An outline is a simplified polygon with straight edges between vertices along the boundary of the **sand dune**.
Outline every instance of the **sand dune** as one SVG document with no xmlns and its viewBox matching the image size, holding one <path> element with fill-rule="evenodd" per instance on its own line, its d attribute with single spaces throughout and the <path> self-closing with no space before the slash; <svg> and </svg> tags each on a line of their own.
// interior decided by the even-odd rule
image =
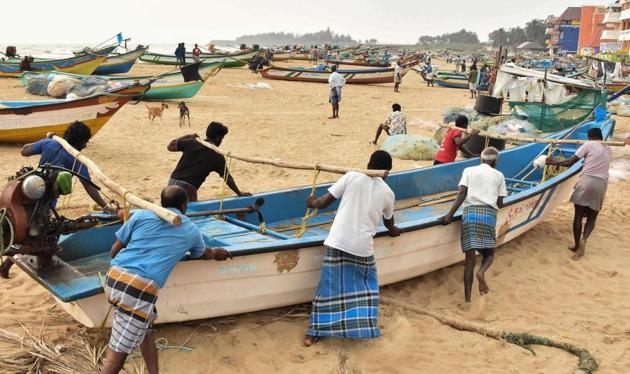
<svg viewBox="0 0 630 374">
<path fill-rule="evenodd" d="M 465 90 L 426 88 L 414 72 L 404 79 L 401 93 L 395 94 L 392 86 L 348 86 L 344 91 L 340 121 L 328 121 L 327 85 L 266 81 L 272 89 L 250 89 L 242 86 L 264 81 L 246 70 L 224 70 L 207 84 L 196 97 L 186 101 L 191 111 L 192 128 L 179 128 L 175 102 L 165 112 L 163 120 L 150 125 L 144 104 L 126 106 L 93 139 L 85 153 L 111 177 L 138 194 L 155 200 L 180 156 L 165 150 L 169 140 L 192 131 L 202 134 L 208 122 L 215 119 L 229 125 L 230 132 L 221 147 L 249 155 L 362 167 L 375 147 L 369 144 L 377 125 L 386 117 L 393 102 L 400 103 L 410 119 L 409 133 L 430 135 L 446 106 L 473 105 Z M 627 203 L 630 182 L 623 180 L 609 186 L 608 198 L 584 260 L 573 262 L 566 247 L 571 237 L 572 206 L 565 204 L 534 230 L 501 248 L 488 276 L 492 292 L 482 301 L 475 295 L 475 311 L 463 315 L 456 306 L 463 300 L 462 264 L 384 288 L 382 294 L 411 304 L 426 307 L 452 317 L 469 320 L 494 329 L 531 333 L 567 341 L 589 349 L 600 362 L 600 373 L 625 373 L 630 366 L 630 300 L 627 289 L 630 279 L 630 208 Z M 380 324 L 384 336 L 374 341 L 360 342 L 330 339 L 306 350 L 301 343 L 307 325 L 308 305 L 230 317 L 161 326 L 156 333 L 173 345 L 183 344 L 194 349 L 189 354 L 170 349 L 159 353 L 163 373 L 249 373 L 253 372 L 310 373 L 574 373 L 577 359 L 563 351 L 535 346 L 536 356 L 526 350 L 470 333 L 457 331 L 402 308 L 389 305 L 382 306 Z M 84 330 L 56 306 L 51 296 L 16 268 L 10 280 L 0 282 L 0 328 L 16 329 L 19 321 L 38 331 L 43 323 L 52 341 L 60 341 Z M 234 162 L 233 173 L 241 190 L 259 192 L 311 184 L 312 174 Z M 23 166 L 37 161 L 20 157 L 18 146 L 0 144 L 1 181 Z M 14 80 L 0 80 L 2 99 L 32 98 Z M 201 199 L 216 197 L 220 194 L 221 179 L 211 175 L 199 194 Z M 82 190 L 71 200 L 76 212 L 87 209 L 90 201 Z M 140 64 L 133 69 L 136 74 L 162 73 L 166 68 Z M 394 160 L 395 171 L 428 164 L 424 162 Z M 141 358 L 134 358 L 127 366 L 128 372 L 140 372 Z M 630 120 L 619 119 L 617 132 L 630 132 Z M 320 182 L 336 180 L 336 175 L 321 174 Z M 620 151 L 616 156 L 628 163 L 628 153 Z"/>
</svg>

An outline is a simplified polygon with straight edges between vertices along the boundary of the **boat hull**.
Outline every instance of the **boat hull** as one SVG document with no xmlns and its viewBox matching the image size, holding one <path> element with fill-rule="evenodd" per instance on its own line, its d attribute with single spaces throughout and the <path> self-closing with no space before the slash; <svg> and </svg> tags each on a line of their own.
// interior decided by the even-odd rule
<svg viewBox="0 0 630 374">
<path fill-rule="evenodd" d="M 246 54 L 232 55 L 221 56 L 219 55 L 205 56 L 201 55 L 200 60 L 204 63 L 211 63 L 225 60 L 224 68 L 235 68 L 247 65 L 248 61 L 258 53 L 256 52 L 250 52 Z M 174 66 L 177 65 L 177 58 L 173 55 L 167 55 L 147 52 L 142 56 L 140 57 L 140 61 L 153 64 L 166 65 L 170 65 Z M 187 57 L 187 62 L 192 61 L 192 58 Z"/>
<path fill-rule="evenodd" d="M 126 53 L 115 56 L 108 56 L 107 62 L 100 64 L 97 68 L 92 74 L 99 75 L 120 74 L 129 72 L 138 59 L 145 53 L 148 47 L 142 48 Z"/>
<path fill-rule="evenodd" d="M 270 79 L 303 82 L 324 83 L 328 83 L 328 79 L 331 73 L 326 71 L 304 70 L 276 67 L 276 66 L 259 71 L 264 78 Z M 394 83 L 394 69 L 378 68 L 379 69 L 347 70 L 339 70 L 339 72 L 346 80 L 346 84 L 381 84 Z M 409 70 L 409 67 L 405 67 L 400 74 L 404 77 Z"/>
<path fill-rule="evenodd" d="M 312 298 L 319 281 L 325 247 L 316 247 L 241 256 L 226 262 L 190 261 L 179 263 L 160 292 L 157 305 L 159 313 L 156 323 L 169 323 L 231 315 L 309 302 Z M 460 244 L 460 223 L 447 226 L 434 226 L 427 229 L 408 232 L 397 238 L 383 236 L 375 239 L 375 255 L 378 271 L 379 285 L 386 285 L 409 279 L 458 263 L 464 259 Z M 539 223 L 560 204 L 566 202 L 578 177 L 576 174 L 550 190 L 515 204 L 505 207 L 499 211 L 497 222 L 498 244 L 504 244 L 522 235 Z M 88 327 L 111 326 L 111 313 L 109 304 L 102 293 L 69 303 L 57 300 L 63 308 L 78 321 Z M 297 261 L 296 266 L 288 270 L 283 264 L 293 259 Z"/>
<path fill-rule="evenodd" d="M 54 66 L 49 70 L 39 70 L 34 72 L 41 73 L 51 71 L 74 74 L 86 75 L 90 75 L 108 58 L 104 57 L 95 57 L 91 59 L 78 62 L 76 64 L 61 66 Z M 24 72 L 15 67 L 11 67 L 0 64 L 0 78 L 19 78 Z"/>
</svg>

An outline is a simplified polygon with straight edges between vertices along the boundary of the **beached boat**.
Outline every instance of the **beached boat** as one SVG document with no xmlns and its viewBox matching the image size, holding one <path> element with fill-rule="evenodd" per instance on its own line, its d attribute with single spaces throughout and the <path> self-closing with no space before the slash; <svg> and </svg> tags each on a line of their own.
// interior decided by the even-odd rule
<svg viewBox="0 0 630 374">
<path fill-rule="evenodd" d="M 42 72 L 53 71 L 78 74 L 89 75 L 93 73 L 101 63 L 107 62 L 107 57 L 102 57 L 94 55 L 88 55 L 69 59 L 57 60 L 50 60 L 39 62 L 35 62 L 31 64 L 32 69 L 29 71 Z M 19 64 L 10 64 L 0 63 L 0 77 L 18 78 L 24 71 L 21 70 Z"/>
<path fill-rule="evenodd" d="M 100 64 L 97 69 L 92 73 L 95 75 L 104 75 L 125 73 L 129 72 L 138 59 L 145 53 L 148 47 L 142 47 L 126 53 L 113 55 L 108 56 L 106 62 Z"/>
<path fill-rule="evenodd" d="M 296 68 L 286 68 L 273 65 L 271 67 L 261 70 L 260 73 L 264 78 L 282 80 L 305 82 L 328 83 L 328 79 L 331 73 L 330 71 L 323 71 L 314 69 Z M 348 84 L 369 84 L 394 83 L 394 68 L 374 68 L 372 69 L 359 69 L 347 70 L 341 69 L 337 71 L 345 78 Z M 401 75 L 404 76 L 415 63 L 415 62 L 403 65 Z"/>
<path fill-rule="evenodd" d="M 468 75 L 463 73 L 449 72 L 438 72 L 434 79 L 436 84 L 442 87 L 452 88 L 467 89 L 469 88 L 468 79 Z"/>
<path fill-rule="evenodd" d="M 210 216 L 191 218 L 203 233 L 207 245 L 226 248 L 235 258 L 225 262 L 203 261 L 183 261 L 178 264 L 160 293 L 157 304 L 159 315 L 156 323 L 167 323 L 223 316 L 284 306 L 311 301 L 318 283 L 324 251 L 323 244 L 338 205 L 334 204 L 309 220 L 305 235 L 300 238 L 292 237 L 299 229 L 311 187 L 305 187 L 244 197 L 226 199 L 222 205 L 226 209 L 248 206 L 261 196 L 266 201 L 261 210 L 266 220 L 266 231 L 260 232 L 258 216 L 254 213 L 243 216 L 227 215 L 223 221 Z M 444 227 L 440 221 L 452 204 L 463 169 L 480 163 L 478 158 L 442 165 L 393 173 L 385 180 L 397 195 L 395 222 L 404 232 L 397 239 L 387 236 L 386 229 L 380 225 L 375 240 L 375 254 L 380 285 L 384 285 L 409 279 L 462 261 L 459 222 Z M 51 268 L 38 270 L 29 262 L 29 257 L 20 255 L 13 258 L 21 269 L 47 289 L 73 318 L 87 326 L 96 327 L 109 324 L 111 309 L 104 295 L 99 275 L 107 272 L 110 261 L 110 249 L 120 224 L 82 231 L 63 237 L 59 244 L 63 249 L 58 255 L 58 264 Z M 582 161 L 541 183 L 542 173 L 540 169 L 533 169 L 533 160 L 547 153 L 548 144 L 532 143 L 501 152 L 497 167 L 506 177 L 510 194 L 498 214 L 497 227 L 498 245 L 504 244 L 522 235 L 542 221 L 558 206 L 566 202 L 582 168 Z M 602 121 L 585 123 L 577 128 L 558 133 L 553 137 L 586 140 L 589 128 L 601 127 L 605 137 L 611 137 L 615 121 L 607 119 Z M 220 200 L 189 203 L 189 213 L 219 209 Z M 576 151 L 578 146 L 563 144 L 556 153 L 568 158 Z M 323 194 L 330 185 L 317 186 L 317 195 Z M 461 220 L 461 210 L 454 219 Z"/>
<path fill-rule="evenodd" d="M 222 69 L 223 61 L 218 62 L 200 64 L 198 71 L 202 80 L 185 81 L 183 74 L 180 69 L 156 76 L 92 76 L 101 78 L 105 80 L 131 85 L 135 82 L 147 83 L 151 82 L 150 88 L 139 96 L 144 100 L 165 100 L 189 98 L 194 97 L 204 84 L 207 79 L 215 75 Z M 30 79 L 41 77 L 42 75 L 28 72 L 23 74 L 20 80 L 22 84 L 26 87 Z M 82 80 L 91 76 L 61 73 L 52 73 L 44 75 L 48 79 L 52 79 L 51 75 L 61 75 Z"/>
<path fill-rule="evenodd" d="M 363 59 L 344 58 L 339 61 L 339 65 L 361 66 L 366 67 L 390 67 L 392 63 L 385 63 L 380 61 L 371 61 Z M 337 62 L 334 58 L 330 58 L 325 61 L 330 64 L 337 64 Z"/>
<path fill-rule="evenodd" d="M 252 58 L 258 54 L 258 51 L 249 51 L 241 53 L 223 55 L 219 54 L 203 54 L 199 57 L 202 61 L 208 63 L 226 60 L 224 67 L 227 68 L 233 68 L 245 66 Z M 175 55 L 170 55 L 146 52 L 139 60 L 148 63 L 164 65 L 177 65 L 177 60 Z M 187 57 L 187 62 L 193 62 L 192 57 Z"/>
<path fill-rule="evenodd" d="M 0 101 L 0 142 L 13 143 L 25 143 L 39 140 L 45 137 L 48 132 L 62 133 L 71 123 L 77 120 L 84 122 L 91 130 L 93 135 L 100 130 L 113 115 L 125 104 L 135 96 L 142 94 L 149 87 L 135 84 L 111 92 L 107 94 L 97 95 L 71 101 L 61 100 L 31 101 Z"/>
</svg>

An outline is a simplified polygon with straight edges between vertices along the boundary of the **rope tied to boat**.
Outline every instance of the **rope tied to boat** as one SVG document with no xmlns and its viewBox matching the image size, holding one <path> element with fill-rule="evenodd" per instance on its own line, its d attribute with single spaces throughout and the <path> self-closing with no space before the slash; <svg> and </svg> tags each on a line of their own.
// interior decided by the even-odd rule
<svg viewBox="0 0 630 374">
<path fill-rule="evenodd" d="M 541 184 L 549 179 L 553 178 L 564 172 L 567 168 L 562 166 L 554 165 L 545 165 L 543 170 L 543 174 L 541 180 Z M 555 152 L 561 149 L 558 147 L 554 147 L 550 143 L 547 157 L 552 157 Z M 566 159 L 560 154 L 556 159 L 563 160 Z"/>
<path fill-rule="evenodd" d="M 300 227 L 294 236 L 296 238 L 301 238 L 305 233 L 307 229 L 309 220 L 314 217 L 318 214 L 318 209 L 312 209 L 307 207 L 305 214 L 301 221 Z M 313 171 L 313 178 L 311 192 L 308 197 L 315 196 L 317 184 L 317 179 L 319 175 L 320 171 L 316 162 Z"/>
<path fill-rule="evenodd" d="M 219 210 L 223 210 L 224 200 L 226 195 L 226 191 L 227 183 L 229 175 L 229 171 L 232 165 L 232 159 L 231 152 L 228 152 L 226 156 L 228 161 L 224 163 L 223 181 L 221 190 Z"/>
</svg>

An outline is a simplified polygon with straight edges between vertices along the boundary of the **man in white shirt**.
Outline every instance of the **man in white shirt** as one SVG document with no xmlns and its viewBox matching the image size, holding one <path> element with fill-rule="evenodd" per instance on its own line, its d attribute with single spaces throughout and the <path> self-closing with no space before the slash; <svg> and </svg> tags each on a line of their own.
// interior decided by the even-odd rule
<svg viewBox="0 0 630 374">
<path fill-rule="evenodd" d="M 478 251 L 482 256 L 482 262 L 477 274 L 479 285 L 479 291 L 482 296 L 490 291 L 485 278 L 485 273 L 492 264 L 496 245 L 496 221 L 498 209 L 503 206 L 503 200 L 507 195 L 507 191 L 505 179 L 502 173 L 495 169 L 499 154 L 496 148 L 492 147 L 485 149 L 481 154 L 481 165 L 467 168 L 463 172 L 459 187 L 459 192 L 455 201 L 449 212 L 443 219 L 443 224 L 449 224 L 452 220 L 454 214 L 463 203 L 464 209 L 462 214 L 461 243 L 462 250 L 465 254 L 465 270 L 464 274 L 465 296 L 464 309 L 469 308 L 470 304 L 474 270 L 476 261 L 475 256 Z"/>
<path fill-rule="evenodd" d="M 395 84 L 394 88 L 394 92 L 400 92 L 399 89 L 400 84 L 402 80 L 402 69 L 401 62 L 399 59 L 396 64 L 394 70 L 394 80 Z"/>
<path fill-rule="evenodd" d="M 328 236 L 324 243 L 326 250 L 321 271 L 321 279 L 313 303 L 309 326 L 304 343 L 308 347 L 314 344 L 322 337 L 330 336 L 357 339 L 375 338 L 381 335 L 377 323 L 378 315 L 379 289 L 374 254 L 374 237 L 381 219 L 391 237 L 400 236 L 400 231 L 394 224 L 394 210 L 395 194 L 380 177 L 370 177 L 358 172 L 349 172 L 333 185 L 326 194 L 318 198 L 312 196 L 307 199 L 308 208 L 326 208 L 338 199 L 341 201 Z M 386 151 L 375 151 L 371 157 L 367 169 L 380 170 L 392 170 L 392 157 Z"/>
<path fill-rule="evenodd" d="M 328 80 L 330 88 L 329 101 L 332 106 L 332 117 L 329 119 L 335 119 L 339 118 L 339 102 L 341 101 L 341 97 L 342 87 L 344 87 L 346 83 L 346 79 L 342 75 L 337 72 L 337 67 L 333 65 L 331 69 L 332 73 L 330 75 Z"/>
</svg>

